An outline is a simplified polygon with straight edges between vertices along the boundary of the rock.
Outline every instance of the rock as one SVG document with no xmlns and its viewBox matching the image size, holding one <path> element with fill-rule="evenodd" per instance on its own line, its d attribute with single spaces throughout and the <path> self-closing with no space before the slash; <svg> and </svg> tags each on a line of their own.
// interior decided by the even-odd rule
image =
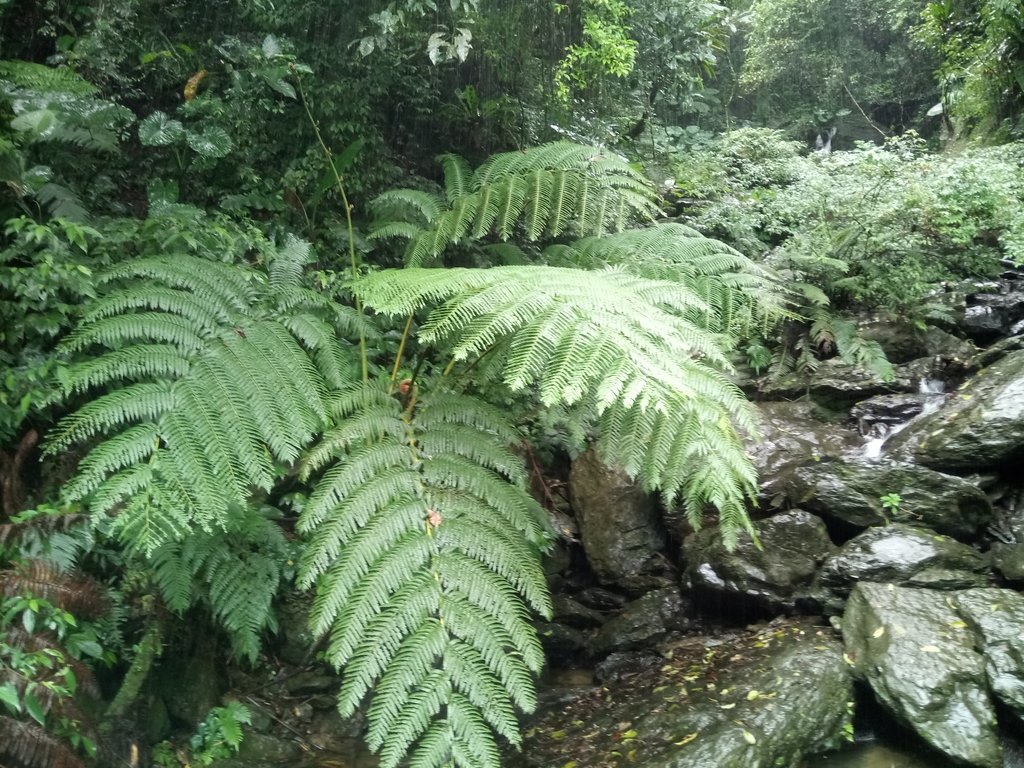
<svg viewBox="0 0 1024 768">
<path fill-rule="evenodd" d="M 1008 334 L 1012 326 L 1024 317 L 1024 292 L 1009 289 L 1009 284 L 1004 283 L 999 285 L 1000 293 L 976 293 L 968 296 L 964 316 L 960 324 L 967 336 L 980 343 L 992 342 Z"/>
<path fill-rule="evenodd" d="M 670 587 L 652 591 L 627 605 L 621 614 L 607 621 L 590 642 L 592 656 L 601 657 L 613 651 L 628 651 L 651 645 L 666 638 L 670 631 L 685 628 L 685 620 L 682 614 L 682 601 L 678 588 Z"/>
<path fill-rule="evenodd" d="M 923 357 L 893 367 L 893 378 L 885 381 L 879 374 L 848 363 L 839 358 L 825 359 L 811 375 L 793 373 L 768 381 L 761 381 L 760 392 L 766 399 L 787 399 L 801 397 L 808 394 L 820 404 L 841 405 L 883 394 L 918 392 L 921 380 L 935 378 L 935 368 L 942 363 L 931 357 Z"/>
<path fill-rule="evenodd" d="M 866 527 L 892 521 L 918 524 L 952 536 L 970 538 L 991 519 L 992 511 L 990 502 L 982 491 L 964 479 L 921 467 L 884 460 L 850 459 L 826 461 L 801 467 L 795 471 L 789 489 L 793 503 L 810 511 L 860 527 Z M 885 511 L 880 497 L 894 493 L 901 497 L 896 511 Z"/>
<path fill-rule="evenodd" d="M 292 696 L 303 696 L 329 692 L 336 692 L 340 684 L 340 677 L 327 671 L 318 669 L 301 671 L 284 680 L 284 688 Z"/>
<path fill-rule="evenodd" d="M 955 598 L 955 604 L 960 615 L 970 626 L 976 637 L 976 646 L 984 657 L 987 676 L 992 692 L 1018 715 L 1019 719 L 1024 720 L 1024 605 L 1024 595 L 1009 589 L 974 589 L 958 593 Z"/>
<path fill-rule="evenodd" d="M 963 471 L 1006 464 L 1024 455 L 1024 350 L 1013 352 L 989 367 L 982 370 L 962 387 L 936 412 L 919 420 L 891 440 L 889 448 L 926 466 L 942 470 Z"/>
<path fill-rule="evenodd" d="M 923 335 L 925 350 L 924 354 L 928 356 L 944 358 L 950 361 L 966 362 L 977 352 L 977 348 L 970 342 L 933 326 L 928 326 Z"/>
<path fill-rule="evenodd" d="M 992 546 L 990 553 L 994 567 L 1009 583 L 1024 583 L 1024 543 L 1009 543 L 997 542 Z"/>
<path fill-rule="evenodd" d="M 916 325 L 908 320 L 898 317 L 861 316 L 856 319 L 857 331 L 862 338 L 876 342 L 880 345 L 889 361 L 894 364 L 904 363 L 930 354 L 926 346 L 924 335 Z"/>
<path fill-rule="evenodd" d="M 505 768 L 565 766 L 572 760 L 579 768 L 618 765 L 634 768 L 769 768 L 797 766 L 802 756 L 836 747 L 849 720 L 848 706 L 853 696 L 850 675 L 834 633 L 804 622 L 777 622 L 710 651 L 704 642 L 682 643 L 656 666 L 641 669 L 624 684 L 583 691 L 571 702 L 563 701 L 534 720 L 528 729 L 523 754 L 506 756 L 501 763 Z"/>
<path fill-rule="evenodd" d="M 292 594 L 282 602 L 279 612 L 279 632 L 277 640 L 277 654 L 280 659 L 295 666 L 304 666 L 314 655 L 315 638 L 309 628 L 309 601 L 296 594 Z"/>
<path fill-rule="evenodd" d="M 594 609 L 587 607 L 567 596 L 557 594 L 552 596 L 553 614 L 554 620 L 560 623 L 580 629 L 587 629 L 601 626 L 605 620 L 605 615 Z"/>
<path fill-rule="evenodd" d="M 859 432 L 864 435 L 880 436 L 886 434 L 888 428 L 908 421 L 922 412 L 929 396 L 921 393 L 905 393 L 903 394 L 879 395 L 857 403 L 851 410 L 851 417 L 857 421 Z M 881 425 L 881 430 L 876 429 L 876 425 Z"/>
<path fill-rule="evenodd" d="M 668 564 L 661 554 L 666 542 L 664 529 L 653 498 L 625 475 L 621 470 L 609 468 L 600 461 L 595 450 L 590 449 L 579 456 L 573 463 L 570 474 L 570 490 L 572 506 L 579 524 L 582 543 L 591 567 L 598 579 L 606 585 L 619 586 L 635 594 L 672 583 L 674 579 L 666 571 Z"/>
<path fill-rule="evenodd" d="M 536 627 L 539 639 L 549 662 L 566 666 L 570 666 L 579 662 L 587 653 L 587 636 L 579 630 L 557 622 L 537 622 Z"/>
<path fill-rule="evenodd" d="M 762 493 L 770 497 L 783 491 L 793 470 L 809 461 L 845 455 L 861 444 L 861 437 L 855 431 L 834 423 L 830 423 L 817 416 L 817 406 L 806 400 L 788 402 L 764 402 L 755 404 L 762 414 L 761 425 L 763 438 L 759 441 L 744 439 L 747 453 L 758 472 Z"/>
<path fill-rule="evenodd" d="M 819 572 L 812 591 L 823 612 L 830 616 L 840 614 L 854 585 L 859 582 L 886 582 L 904 586 L 927 586 L 933 589 L 954 590 L 988 585 L 987 562 L 975 549 L 929 530 L 901 524 L 870 528 L 852 539 L 826 559 Z"/>
<path fill-rule="evenodd" d="M 281 766 L 293 766 L 304 754 L 302 747 L 291 737 L 278 737 L 268 734 L 253 732 L 247 732 L 241 743 L 238 753 L 238 759 L 244 764 L 258 761 L 260 765 Z"/>
<path fill-rule="evenodd" d="M 613 652 L 594 667 L 594 680 L 602 685 L 619 684 L 644 671 L 660 667 L 665 663 L 665 659 L 661 655 L 650 652 Z"/>
<path fill-rule="evenodd" d="M 959 762 L 984 768 L 1002 768 L 1002 755 L 996 727 L 996 713 L 985 687 L 985 659 L 974 650 L 974 637 L 963 620 L 947 603 L 947 595 L 929 590 L 900 588 L 890 584 L 860 583 L 852 591 L 842 621 L 842 634 L 855 676 L 868 682 L 882 706 L 936 749 Z"/>
<path fill-rule="evenodd" d="M 698 599 L 705 603 L 709 598 L 743 611 L 752 610 L 772 615 L 782 612 L 792 613 L 796 611 L 796 601 L 809 587 L 822 561 L 835 549 L 820 518 L 798 509 L 784 512 L 753 523 L 762 546 L 758 547 L 749 537 L 742 537 L 736 548 L 730 552 L 724 546 L 716 528 L 707 528 L 687 538 L 683 545 L 686 573 Z"/>
<path fill-rule="evenodd" d="M 618 611 L 626 605 L 629 599 L 620 594 L 598 587 L 588 587 L 575 594 L 576 600 L 585 606 L 598 611 Z"/>
<path fill-rule="evenodd" d="M 167 711 L 174 721 L 191 730 L 205 719 L 211 708 L 221 704 L 221 697 L 227 687 L 224 667 L 219 658 L 219 650 L 213 635 L 201 635 L 190 655 L 168 654 L 157 675 L 157 687 L 167 707 Z"/>
</svg>

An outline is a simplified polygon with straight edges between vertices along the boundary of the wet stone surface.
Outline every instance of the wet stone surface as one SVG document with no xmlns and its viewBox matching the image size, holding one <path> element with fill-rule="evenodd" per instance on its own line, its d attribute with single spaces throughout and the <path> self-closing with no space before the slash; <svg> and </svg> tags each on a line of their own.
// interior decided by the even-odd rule
<svg viewBox="0 0 1024 768">
<path fill-rule="evenodd" d="M 777 621 L 751 630 L 724 635 L 709 647 L 708 637 L 692 637 L 661 647 L 662 660 L 657 666 L 649 659 L 616 676 L 614 684 L 585 688 L 545 709 L 526 724 L 523 753 L 507 755 L 501 764 L 507 768 L 663 768 L 767 768 L 794 765 L 804 753 L 822 751 L 837 746 L 848 716 L 846 703 L 852 695 L 848 669 L 833 631 L 805 619 Z"/>
</svg>

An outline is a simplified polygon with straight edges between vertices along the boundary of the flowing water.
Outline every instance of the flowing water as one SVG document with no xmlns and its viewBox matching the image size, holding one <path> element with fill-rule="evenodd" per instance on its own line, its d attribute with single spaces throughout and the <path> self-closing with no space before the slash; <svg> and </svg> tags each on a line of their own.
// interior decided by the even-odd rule
<svg viewBox="0 0 1024 768">
<path fill-rule="evenodd" d="M 934 412 L 940 407 L 945 398 L 945 385 L 943 381 L 936 379 L 922 379 L 919 385 L 918 392 L 927 396 L 921 413 L 913 418 L 892 428 L 884 433 L 869 440 L 863 445 L 861 452 L 864 458 L 877 458 L 881 456 L 885 442 L 891 437 L 904 429 L 916 420 Z"/>
<path fill-rule="evenodd" d="M 879 742 L 862 742 L 843 750 L 809 758 L 802 764 L 800 768 L 954 768 L 954 764 L 932 753 L 889 745 Z"/>
</svg>

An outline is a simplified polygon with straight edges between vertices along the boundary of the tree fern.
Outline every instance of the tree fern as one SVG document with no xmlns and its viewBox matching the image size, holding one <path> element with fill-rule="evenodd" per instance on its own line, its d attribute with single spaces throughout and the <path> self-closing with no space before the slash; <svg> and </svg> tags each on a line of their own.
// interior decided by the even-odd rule
<svg viewBox="0 0 1024 768">
<path fill-rule="evenodd" d="M 776 275 L 724 243 L 704 237 L 689 227 L 674 223 L 666 223 L 601 237 L 584 238 L 568 245 L 553 245 L 544 250 L 543 258 L 549 264 L 590 269 L 620 265 L 635 275 L 680 283 L 705 302 L 703 307 L 686 315 L 691 321 L 711 331 L 739 336 L 776 322 L 784 313 L 784 293 Z"/>
<path fill-rule="evenodd" d="M 747 401 L 722 372 L 728 368 L 720 338 L 687 318 L 707 311 L 707 304 L 684 285 L 639 277 L 614 268 L 598 272 L 549 267 L 498 267 L 486 270 L 406 270 L 374 274 L 359 281 L 354 288 L 365 304 L 387 314 L 406 315 L 426 305 L 434 305 L 419 331 L 420 340 L 447 349 L 456 360 L 473 360 L 485 353 L 512 390 L 534 389 L 544 405 L 568 404 L 593 417 L 600 428 L 599 446 L 628 472 L 641 477 L 650 488 L 660 488 L 668 503 L 681 499 L 691 519 L 698 522 L 706 503 L 713 503 L 721 511 L 723 534 L 732 543 L 740 529 L 748 526 L 745 499 L 754 492 L 754 474 L 735 429 L 756 433 L 755 419 Z"/>
<path fill-rule="evenodd" d="M 343 716 L 349 716 L 372 689 L 368 745 L 381 753 L 381 766 L 397 766 L 408 752 L 412 766 L 497 767 L 498 757 L 490 729 L 519 744 L 515 707 L 529 712 L 535 705 L 531 673 L 539 672 L 543 655 L 522 601 L 545 615 L 551 613 L 537 549 L 545 543 L 544 515 L 526 491 L 523 464 L 508 447 L 519 435 L 500 413 L 476 398 L 442 391 L 406 409 L 398 399 L 371 385 L 343 392 L 333 406 L 337 424 L 310 455 L 306 473 L 322 473 L 300 519 L 300 530 L 311 536 L 299 577 L 300 585 L 318 584 L 311 622 L 317 634 L 331 633 L 327 659 L 346 668 L 338 701 Z"/>
<path fill-rule="evenodd" d="M 167 542 L 153 553 L 154 578 L 167 606 L 180 614 L 198 601 L 206 602 L 215 618 L 226 629 L 236 656 L 254 662 L 259 654 L 261 633 L 265 630 L 277 630 L 271 603 L 277 593 L 286 552 L 286 543 L 280 527 L 251 507 L 232 509 L 223 523 L 223 529 L 208 534 L 198 530 L 182 541 Z"/>
<path fill-rule="evenodd" d="M 620 230 L 632 219 L 651 217 L 655 211 L 650 186 L 643 177 L 623 161 L 604 150 L 568 142 L 556 142 L 525 151 L 495 155 L 471 175 L 465 161 L 453 155 L 441 156 L 445 177 L 445 195 L 439 198 L 416 190 L 396 190 L 383 194 L 373 202 L 380 223 L 374 231 L 375 238 L 407 237 L 406 262 L 416 267 L 436 259 L 451 243 L 482 239 L 493 232 L 502 241 L 521 233 L 528 241 L 547 236 L 557 236 L 570 229 L 593 235 Z"/>
<path fill-rule="evenodd" d="M 89 353 L 62 373 L 61 384 L 65 397 L 105 389 L 61 422 L 47 444 L 51 454 L 83 441 L 95 442 L 66 491 L 72 499 L 89 499 L 93 514 L 101 519 L 116 511 L 112 526 L 130 546 L 148 553 L 197 529 L 209 534 L 223 527 L 231 508 L 245 508 L 254 493 L 270 491 L 278 463 L 291 463 L 326 422 L 326 395 L 333 385 L 342 385 L 345 367 L 338 362 L 353 357 L 343 350 L 337 326 L 350 313 L 298 285 L 299 270 L 309 249 L 292 242 L 271 261 L 269 274 L 183 255 L 145 258 L 126 263 L 100 277 L 107 291 L 93 303 L 80 326 L 63 345 L 68 353 Z"/>
</svg>

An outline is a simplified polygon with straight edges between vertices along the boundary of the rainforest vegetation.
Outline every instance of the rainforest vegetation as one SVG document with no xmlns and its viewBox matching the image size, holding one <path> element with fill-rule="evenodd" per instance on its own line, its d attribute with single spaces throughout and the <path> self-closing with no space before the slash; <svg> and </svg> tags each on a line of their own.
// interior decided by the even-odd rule
<svg viewBox="0 0 1024 768">
<path fill-rule="evenodd" d="M 233 752 L 249 712 L 233 703 L 210 712 L 188 754 L 136 742 L 129 758 L 113 734 L 140 731 L 142 693 L 163 655 L 188 629 L 213 637 L 230 663 L 259 669 L 275 639 L 278 601 L 291 592 L 311 595 L 311 630 L 325 659 L 343 672 L 340 712 L 367 712 L 366 740 L 384 765 L 497 767 L 502 745 L 519 743 L 518 715 L 535 707 L 535 677 L 545 661 L 531 621 L 551 611 L 541 558 L 557 534 L 546 511 L 545 480 L 591 442 L 697 526 L 713 512 L 728 544 L 747 534 L 757 481 L 741 440 L 758 429 L 737 377 L 788 375 L 837 355 L 888 376 L 889 364 L 877 343 L 859 336 L 848 314 L 865 310 L 909 316 L 922 327 L 946 321 L 929 295 L 941 282 L 988 276 L 1024 260 L 1024 10 L 1015 0 L 582 0 L 349 2 L 345 0 L 0 0 L 0 764 L 18 766 L 209 763 Z"/>
</svg>

